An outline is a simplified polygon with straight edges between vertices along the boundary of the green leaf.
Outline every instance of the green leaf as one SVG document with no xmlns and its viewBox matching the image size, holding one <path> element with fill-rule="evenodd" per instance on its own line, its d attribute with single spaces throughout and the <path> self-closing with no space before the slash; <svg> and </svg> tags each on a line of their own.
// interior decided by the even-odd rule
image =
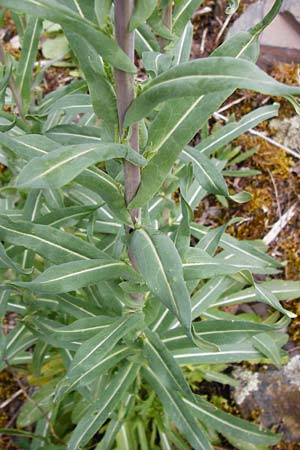
<svg viewBox="0 0 300 450">
<path fill-rule="evenodd" d="M 274 104 L 259 108 L 253 111 L 246 115 L 238 122 L 231 122 L 218 130 L 211 135 L 207 138 L 203 140 L 200 144 L 194 148 L 207 156 L 212 154 L 216 150 L 226 145 L 239 136 L 250 129 L 256 126 L 261 122 L 268 119 L 278 115 L 279 105 L 275 102 Z"/>
<path fill-rule="evenodd" d="M 170 69 L 148 83 L 142 94 L 134 100 L 127 112 L 125 120 L 125 126 L 128 126 L 147 116 L 150 111 L 157 105 L 164 101 L 172 99 L 175 97 L 184 97 L 207 94 L 215 92 L 240 88 L 243 89 L 249 89 L 269 95 L 286 96 L 300 95 L 300 88 L 288 86 L 278 82 L 266 74 L 255 65 L 249 61 L 228 57 L 210 57 L 192 61 Z"/>
<path fill-rule="evenodd" d="M 197 396 L 194 402 L 192 402 L 188 399 L 184 399 L 184 403 L 190 407 L 191 411 L 195 415 L 208 426 L 213 428 L 225 436 L 238 436 L 239 441 L 243 441 L 246 443 L 251 443 L 258 447 L 275 445 L 280 438 L 280 435 L 267 431 L 262 430 L 255 425 L 248 422 L 238 417 L 233 416 L 225 412 L 217 410 L 216 408 L 212 409 L 212 405 L 208 402 Z"/>
<path fill-rule="evenodd" d="M 226 98 L 224 93 L 217 93 L 213 95 L 202 96 L 197 98 L 189 99 L 172 100 L 166 103 L 150 126 L 148 141 L 151 146 L 145 149 L 150 154 L 151 158 L 146 167 L 142 172 L 141 178 L 142 180 L 137 195 L 130 204 L 130 208 L 135 207 L 142 206 L 149 201 L 158 190 L 167 176 L 183 148 L 193 137 L 196 133 L 204 124 L 210 116 Z"/>
<path fill-rule="evenodd" d="M 114 216 L 126 224 L 131 225 L 132 223 L 128 210 L 127 211 L 123 193 L 119 186 L 112 177 L 111 177 L 105 172 L 96 167 L 89 167 L 82 172 L 76 179 L 81 185 L 87 187 L 94 192 L 98 193 L 101 197 L 105 201 L 112 212 L 113 212 Z"/>
<path fill-rule="evenodd" d="M 53 0 L 1 0 L 1 4 L 5 7 L 38 17 L 49 20 L 55 23 L 58 23 L 72 32 L 75 28 L 77 33 L 88 41 L 104 59 L 114 67 L 125 71 L 134 73 L 136 71 L 135 67 L 127 56 L 118 46 L 115 41 L 98 29 L 90 22 L 63 5 L 59 1 Z"/>
<path fill-rule="evenodd" d="M 33 250 L 34 251 L 55 264 L 76 260 L 100 259 L 100 258 L 107 259 L 107 255 L 103 252 L 92 245 L 70 234 L 47 225 L 39 225 L 24 221 L 16 222 L 10 219 L 0 215 L 0 237 L 3 241 Z"/>
<path fill-rule="evenodd" d="M 118 117 L 116 99 L 114 88 L 104 75 L 104 71 L 98 55 L 95 49 L 81 36 L 73 32 L 69 31 L 66 34 L 69 41 L 71 48 L 78 60 L 80 67 L 83 72 L 87 82 L 94 110 L 97 116 L 102 119 L 109 128 L 113 137 L 118 129 Z"/>
<path fill-rule="evenodd" d="M 232 279 L 228 277 L 219 276 L 215 276 L 205 284 L 205 285 L 195 292 L 192 298 L 192 318 L 194 319 L 200 316 L 202 312 L 208 309 L 211 305 L 215 303 L 228 287 L 230 287 L 234 284 Z"/>
<path fill-rule="evenodd" d="M 122 367 L 107 386 L 100 399 L 91 406 L 88 411 L 80 421 L 73 432 L 70 440 L 68 444 L 68 450 L 76 450 L 87 443 L 100 428 L 120 402 L 137 375 L 138 367 L 132 363 L 127 363 Z"/>
<path fill-rule="evenodd" d="M 136 229 L 131 235 L 130 246 L 131 250 L 136 257 L 137 268 L 144 278 L 149 288 L 153 293 L 178 319 L 190 335 L 191 332 L 191 310 L 190 297 L 184 281 L 182 267 L 180 257 L 174 244 L 168 236 L 156 230 L 152 230 Z"/>
<path fill-rule="evenodd" d="M 57 379 L 52 381 L 46 385 L 41 387 L 32 397 L 32 401 L 27 400 L 22 406 L 17 419 L 17 426 L 21 428 L 29 426 L 33 424 L 43 417 L 43 412 L 48 413 L 54 405 L 53 406 L 53 402 L 55 391 L 55 387 L 58 381 Z"/>
<path fill-rule="evenodd" d="M 167 414 L 175 424 L 176 426 L 195 450 L 213 450 L 206 437 L 201 430 L 193 415 L 185 405 L 179 394 L 174 390 L 167 389 L 153 370 L 148 367 L 142 369 L 143 375 L 155 391 Z"/>
<path fill-rule="evenodd" d="M 243 343 L 243 344 L 234 345 L 232 344 L 219 346 L 219 351 L 213 351 L 203 350 L 192 347 L 182 349 L 180 348 L 172 351 L 174 358 L 179 365 L 200 364 L 210 364 L 231 363 L 245 361 L 260 361 L 262 358 L 261 354 L 250 344 Z"/>
<path fill-rule="evenodd" d="M 175 361 L 171 353 L 164 343 L 158 336 L 157 334 L 147 329 L 144 332 L 144 355 L 148 363 L 150 368 L 159 378 L 162 383 L 170 390 L 174 389 L 180 393 L 184 393 L 188 397 L 193 398 L 191 390 L 184 377 L 180 368 Z"/>
<path fill-rule="evenodd" d="M 287 317 L 294 318 L 296 317 L 296 314 L 284 308 L 280 303 L 274 294 L 263 286 L 255 282 L 254 286 L 256 290 L 259 300 L 271 306 L 275 309 L 281 312 L 287 316 Z"/>
<path fill-rule="evenodd" d="M 300 293 L 300 282 L 294 281 L 290 281 L 273 280 L 269 281 L 260 283 L 260 289 L 265 288 L 274 295 L 276 299 L 280 301 L 287 300 L 292 300 L 299 297 Z M 262 297 L 257 291 L 254 287 L 248 288 L 220 298 L 219 300 L 215 299 L 211 306 L 215 307 L 219 306 L 260 301 L 264 301 Z"/>
<path fill-rule="evenodd" d="M 136 0 L 135 3 L 134 11 L 131 18 L 129 26 L 129 31 L 133 31 L 134 29 L 139 27 L 139 26 L 144 24 L 151 15 L 157 5 L 157 1 L 155 0 Z"/>
<path fill-rule="evenodd" d="M 41 224 L 52 226 L 57 228 L 65 226 L 72 226 L 76 225 L 79 221 L 87 216 L 91 215 L 97 208 L 98 210 L 98 205 L 93 206 L 73 206 L 65 208 L 57 209 L 35 220 L 36 223 Z"/>
<path fill-rule="evenodd" d="M 228 0 L 228 6 L 225 11 L 226 13 L 226 14 L 230 15 L 234 14 L 237 10 L 239 6 L 240 2 L 240 0 Z"/>
<path fill-rule="evenodd" d="M 217 195 L 229 196 L 227 186 L 223 177 L 217 169 L 213 161 L 208 158 L 193 148 L 189 148 L 182 151 L 182 157 L 187 163 L 192 162 L 194 168 L 195 176 L 199 184 L 208 192 Z"/>
<path fill-rule="evenodd" d="M 47 442 L 47 439 L 42 436 L 38 436 L 33 433 L 27 431 L 21 430 L 17 430 L 14 428 L 0 428 L 0 433 L 3 434 L 15 436 L 19 437 L 32 438 L 38 438 L 46 442 Z"/>
<path fill-rule="evenodd" d="M 203 3 L 203 0 L 183 0 L 174 8 L 173 17 L 173 29 L 176 35 L 181 35 L 187 23 L 190 19 L 194 11 L 198 8 L 201 3 Z"/>
<path fill-rule="evenodd" d="M 95 0 L 95 12 L 99 26 L 102 28 L 106 25 L 106 23 L 108 16 L 109 16 L 112 5 L 112 0 Z"/>
<path fill-rule="evenodd" d="M 273 361 L 277 368 L 280 368 L 282 364 L 282 358 L 278 346 L 272 337 L 266 333 L 261 333 L 252 337 L 252 342 L 255 348 L 272 361 Z"/>
<path fill-rule="evenodd" d="M 11 151 L 17 156 L 27 161 L 33 158 L 42 156 L 51 151 L 57 148 L 57 144 L 45 136 L 36 134 L 34 135 L 28 134 L 28 135 L 13 137 L 5 133 L 0 133 L 1 140 L 1 144 L 6 147 Z"/>
<path fill-rule="evenodd" d="M 148 51 L 155 51 L 159 52 L 160 50 L 159 44 L 155 36 L 152 32 L 147 24 L 143 24 L 139 28 L 135 30 L 135 34 L 136 38 L 135 40 L 136 50 L 139 56 L 142 56 L 142 53 Z"/>
<path fill-rule="evenodd" d="M 74 124 L 64 124 L 62 125 L 58 125 L 46 131 L 46 136 L 52 140 L 62 145 L 68 145 L 90 143 L 101 143 L 102 139 L 101 140 L 99 129 L 95 127 L 85 127 Z"/>
<path fill-rule="evenodd" d="M 126 316 L 114 321 L 110 326 L 99 332 L 94 336 L 83 343 L 75 355 L 69 370 L 67 377 L 71 378 L 75 376 L 82 375 L 84 371 L 93 368 L 96 363 L 104 358 L 112 348 L 113 349 L 118 342 L 131 331 L 138 328 L 142 323 L 142 314 L 131 314 L 133 315 Z"/>
<path fill-rule="evenodd" d="M 216 276 L 233 274 L 245 270 L 250 270 L 257 274 L 262 273 L 262 274 L 269 273 L 277 273 L 277 271 L 273 269 L 269 269 L 260 265 L 255 265 L 251 262 L 249 263 L 243 259 L 239 258 L 232 258 L 228 261 L 225 255 L 221 253 L 214 257 L 209 256 L 205 251 L 195 248 L 191 248 L 185 261 L 183 264 L 184 274 L 185 280 L 204 279 Z"/>
<path fill-rule="evenodd" d="M 124 158 L 133 164 L 138 165 L 145 165 L 145 159 L 131 148 L 124 145 L 116 144 L 98 144 L 94 145 L 88 144 L 76 145 L 61 147 L 40 158 L 36 158 L 27 164 L 20 174 L 17 180 L 17 186 L 26 186 L 44 188 L 57 188 L 62 186 L 73 180 L 77 176 L 87 167 L 97 162 L 104 161 L 115 158 Z"/>
<path fill-rule="evenodd" d="M 83 318 L 76 321 L 69 325 L 64 325 L 58 322 L 41 317 L 32 317 L 25 318 L 26 325 L 39 331 L 40 330 L 47 334 L 57 342 L 65 343 L 74 341 L 79 342 L 86 341 L 101 331 L 106 329 L 115 322 L 115 318 L 106 316 L 97 316 L 95 317 Z"/>
<path fill-rule="evenodd" d="M 177 249 L 181 257 L 183 259 L 190 245 L 190 237 L 191 239 L 190 230 L 190 224 L 192 217 L 192 211 L 188 204 L 183 197 L 181 197 L 182 219 L 177 229 L 174 242 Z"/>
<path fill-rule="evenodd" d="M 261 333 L 265 332 L 265 333 L 274 331 L 274 327 L 265 324 L 239 320 L 234 321 L 226 320 L 216 320 L 212 319 L 193 323 L 198 336 L 217 345 L 228 344 L 236 344 L 247 341 L 250 338 Z M 170 349 L 189 347 L 190 343 L 181 327 L 179 327 L 168 331 L 163 335 L 162 340 Z"/>
<path fill-rule="evenodd" d="M 282 264 L 275 260 L 271 257 L 247 242 L 248 241 L 240 241 L 227 234 L 224 234 L 220 242 L 220 246 L 232 254 L 241 258 L 242 258 L 250 264 L 259 265 L 263 267 L 269 267 L 280 268 Z M 198 239 L 202 239 L 206 235 L 208 231 L 206 228 L 195 223 L 192 223 L 190 228 L 193 235 Z"/>
<path fill-rule="evenodd" d="M 111 347 L 109 352 L 106 356 L 98 358 L 92 366 L 87 369 L 83 369 L 79 371 L 76 375 L 67 374 L 65 378 L 57 385 L 56 398 L 59 399 L 66 394 L 74 390 L 79 386 L 83 386 L 88 383 L 99 377 L 107 371 L 113 368 L 115 368 L 118 363 L 125 360 L 130 356 L 134 354 L 133 350 L 123 345 L 116 345 L 115 347 Z"/>
<path fill-rule="evenodd" d="M 193 36 L 193 25 L 189 22 L 188 22 L 182 33 L 181 37 L 178 40 L 175 45 L 170 51 L 170 52 L 175 58 L 173 65 L 177 65 L 188 61 L 190 56 Z"/>
<path fill-rule="evenodd" d="M 210 115 L 217 110 L 224 101 L 232 94 L 232 90 L 221 92 L 217 92 L 213 94 L 203 96 L 177 100 L 177 99 L 166 102 L 154 121 L 151 126 L 149 132 L 149 140 L 150 146 L 148 150 L 152 157 L 147 166 L 142 172 L 140 187 L 136 196 L 130 204 L 130 207 L 134 207 L 142 206 L 149 201 L 158 190 L 164 181 L 183 148 L 205 124 Z M 248 33 L 244 33 L 242 40 L 240 34 L 235 36 L 227 41 L 212 54 L 215 56 L 230 56 L 238 58 L 249 58 L 254 61 L 257 56 L 257 40 L 260 33 L 265 27 L 274 17 L 278 11 L 278 1 L 280 7 L 280 0 L 278 0 L 272 9 L 272 12 L 266 18 Z M 255 45 L 255 52 L 254 56 L 252 49 Z"/>
<path fill-rule="evenodd" d="M 50 294 L 55 294 L 73 291 L 83 287 L 96 284 L 104 280 L 109 280 L 123 277 L 139 281 L 140 279 L 137 272 L 129 266 L 123 262 L 110 259 L 95 259 L 97 260 L 75 261 L 56 266 L 52 266 L 36 278 L 31 282 L 13 282 L 17 286 L 27 288 L 35 292 Z"/>
<path fill-rule="evenodd" d="M 7 254 L 2 244 L 0 242 L 0 268 L 11 268 L 17 272 L 22 273 L 28 274 L 28 270 L 24 269 L 12 260 Z"/>
<path fill-rule="evenodd" d="M 121 428 L 122 427 L 123 421 L 118 418 L 116 419 L 111 419 L 101 440 L 95 449 L 96 450 L 111 450 L 115 441 L 117 435 Z"/>
</svg>

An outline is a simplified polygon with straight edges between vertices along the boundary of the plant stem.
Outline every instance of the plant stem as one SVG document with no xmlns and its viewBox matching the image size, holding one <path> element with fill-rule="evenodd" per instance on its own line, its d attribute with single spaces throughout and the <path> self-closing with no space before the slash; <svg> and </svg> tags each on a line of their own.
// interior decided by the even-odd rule
<svg viewBox="0 0 300 450">
<path fill-rule="evenodd" d="M 134 32 L 128 32 L 129 24 L 132 14 L 134 6 L 134 0 L 117 0 L 115 3 L 115 22 L 116 38 L 119 45 L 132 61 L 134 61 Z M 120 137 L 123 133 L 123 124 L 125 115 L 128 108 L 134 97 L 134 77 L 132 74 L 115 69 L 115 79 L 119 119 Z M 135 195 L 140 183 L 140 168 L 124 161 L 125 194 L 126 205 L 128 205 Z M 139 152 L 138 124 L 133 124 L 131 131 L 131 135 L 129 139 L 129 144 L 135 151 Z M 130 212 L 133 222 L 140 218 L 140 209 L 132 209 Z"/>
<path fill-rule="evenodd" d="M 119 45 L 132 61 L 134 61 L 134 49 L 135 45 L 134 32 L 129 33 L 129 24 L 134 8 L 134 0 L 117 0 L 115 3 L 115 22 L 116 38 Z M 120 138 L 123 134 L 123 124 L 125 115 L 128 108 L 134 97 L 134 77 L 132 74 L 115 69 L 115 80 L 119 120 Z M 125 161 L 124 167 L 125 199 L 127 206 L 135 195 L 139 186 L 141 177 L 140 168 Z M 139 139 L 138 124 L 134 124 L 131 129 L 131 134 L 129 140 L 129 144 L 135 151 L 139 152 Z M 141 220 L 141 212 L 140 208 L 130 209 L 130 213 L 133 223 Z M 137 268 L 135 256 L 129 247 L 128 251 L 129 257 L 133 267 Z M 138 303 L 143 303 L 143 295 L 139 293 L 132 294 L 132 298 Z"/>
</svg>

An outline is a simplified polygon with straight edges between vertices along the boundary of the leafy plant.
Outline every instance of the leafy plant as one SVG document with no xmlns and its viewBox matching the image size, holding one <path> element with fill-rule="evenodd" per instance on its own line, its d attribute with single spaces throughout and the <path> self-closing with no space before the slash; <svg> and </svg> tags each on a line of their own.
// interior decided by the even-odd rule
<svg viewBox="0 0 300 450">
<path fill-rule="evenodd" d="M 19 110 L 19 116 L 1 113 L 1 140 L 3 160 L 10 171 L 10 181 L 1 190 L 0 209 L 0 262 L 4 280 L 1 289 L 0 316 L 11 310 L 19 314 L 18 323 L 8 335 L 1 335 L 1 368 L 23 367 L 32 384 L 42 386 L 22 408 L 18 420 L 18 428 L 35 425 L 34 434 L 16 430 L 6 431 L 26 438 L 30 449 L 163 449 L 211 449 L 220 432 L 239 449 L 260 449 L 276 443 L 280 437 L 223 412 L 192 391 L 184 376 L 185 368 L 195 365 L 204 379 L 235 383 L 221 372 L 225 364 L 246 360 L 272 362 L 279 366 L 286 354 L 282 349 L 287 337 L 282 331 L 292 316 L 279 301 L 299 297 L 300 283 L 267 279 L 269 275 L 279 273 L 281 265 L 265 253 L 258 243 L 238 241 L 225 232 L 228 224 L 212 230 L 193 222 L 193 210 L 208 193 L 217 195 L 221 201 L 245 202 L 251 197 L 245 192 L 230 192 L 224 179 L 229 161 L 241 161 L 245 158 L 226 146 L 237 136 L 278 112 L 277 104 L 257 108 L 238 122 L 232 121 L 208 136 L 205 132 L 209 118 L 236 88 L 250 88 L 268 95 L 284 95 L 296 106 L 300 88 L 279 84 L 254 65 L 259 51 L 258 37 L 280 9 L 281 1 L 277 0 L 264 20 L 248 32 L 239 33 L 222 45 L 208 58 L 188 62 L 193 32 L 188 19 L 200 2 L 188 0 L 171 1 L 96 0 L 0 0 L 0 5 L 11 9 L 17 26 L 26 21 L 26 30 L 21 36 L 23 50 L 18 64 L 4 54 L 8 69 L 2 71 L 1 87 Z M 40 99 L 35 90 L 38 83 L 32 76 L 44 20 L 59 23 L 86 79 L 74 81 Z M 223 305 L 261 300 L 275 310 L 267 319 L 224 313 Z M 145 81 L 135 80 L 134 43 L 147 75 Z M 202 133 L 201 143 L 193 149 L 188 143 L 200 129 Z M 252 274 L 264 275 L 264 281 L 257 283 Z M 229 13 L 238 5 L 238 1 L 230 1 Z"/>
</svg>

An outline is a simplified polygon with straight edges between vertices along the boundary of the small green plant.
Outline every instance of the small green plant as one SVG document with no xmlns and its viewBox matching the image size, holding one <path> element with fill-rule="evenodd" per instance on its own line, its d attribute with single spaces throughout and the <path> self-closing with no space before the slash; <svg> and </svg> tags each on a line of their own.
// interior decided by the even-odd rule
<svg viewBox="0 0 300 450">
<path fill-rule="evenodd" d="M 250 196 L 245 192 L 230 192 L 224 179 L 231 161 L 244 161 L 229 145 L 235 137 L 278 113 L 278 105 L 273 104 L 256 109 L 238 122 L 232 120 L 208 136 L 207 123 L 210 117 L 237 88 L 252 89 L 268 95 L 285 96 L 298 108 L 295 96 L 300 95 L 300 88 L 280 84 L 260 70 L 255 64 L 259 50 L 258 37 L 278 12 L 282 1 L 277 0 L 264 20 L 248 32 L 239 33 L 224 43 L 208 58 L 188 62 L 193 34 L 190 18 L 200 0 L 115 0 L 0 0 L 0 5 L 11 9 L 22 43 L 22 54 L 18 64 L 2 52 L 3 69 L 0 88 L 5 98 L 18 108 L 19 116 L 1 113 L 1 155 L 11 174 L 0 192 L 0 264 L 3 280 L 0 293 L 0 317 L 11 311 L 19 314 L 15 328 L 6 335 L 1 335 L 1 369 L 17 370 L 21 365 L 33 385 L 42 385 L 21 409 L 17 423 L 19 430 L 5 430 L 21 437 L 25 449 L 169 450 L 173 448 L 209 450 L 222 433 L 237 449 L 264 449 L 278 441 L 279 436 L 223 412 L 192 391 L 184 375 L 194 384 L 197 371 L 199 378 L 234 384 L 234 380 L 222 372 L 228 363 L 244 361 L 269 361 L 279 366 L 286 355 L 282 348 L 287 338 L 282 332 L 292 316 L 279 301 L 299 297 L 300 284 L 268 279 L 269 275 L 279 273 L 281 266 L 256 242 L 240 242 L 226 233 L 226 225 L 211 230 L 193 222 L 193 210 L 208 193 L 216 195 L 222 201 L 246 202 Z M 59 24 L 86 79 L 76 80 L 42 98 L 38 94 L 39 73 L 32 80 L 44 20 Z M 267 319 L 224 313 L 222 306 L 251 301 L 262 301 L 275 310 Z M 144 82 L 135 77 L 134 50 L 139 55 L 147 76 Z M 199 130 L 203 133 L 200 144 L 194 148 L 187 145 Z M 238 1 L 230 1 L 229 13 L 237 6 Z M 256 282 L 254 275 L 259 274 L 264 281 Z M 33 432 L 20 430 L 33 425 Z"/>
</svg>

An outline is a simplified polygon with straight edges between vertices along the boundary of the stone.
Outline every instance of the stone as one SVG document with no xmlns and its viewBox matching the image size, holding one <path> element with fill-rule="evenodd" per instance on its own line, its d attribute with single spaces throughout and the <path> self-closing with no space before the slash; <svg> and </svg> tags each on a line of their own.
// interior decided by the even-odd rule
<svg viewBox="0 0 300 450">
<path fill-rule="evenodd" d="M 283 12 L 287 12 L 291 14 L 293 16 L 296 21 L 300 23 L 300 4 L 299 0 L 286 0 L 283 2 L 282 11 Z"/>
<path fill-rule="evenodd" d="M 270 123 L 270 127 L 277 133 L 273 136 L 276 140 L 285 146 L 296 151 L 300 152 L 300 119 L 299 115 L 290 118 L 286 118 L 282 120 L 278 119 L 279 118 L 273 119 Z"/>
<path fill-rule="evenodd" d="M 300 430 L 299 426 L 300 420 L 300 355 L 296 355 L 280 370 L 273 368 L 268 368 L 264 371 L 256 372 L 252 372 L 239 367 L 233 374 L 236 379 L 240 381 L 240 386 L 235 389 L 233 396 L 239 407 L 242 417 L 250 419 L 254 413 L 259 415 L 259 422 L 261 426 L 268 428 L 274 427 L 276 431 L 283 433 L 283 441 L 291 443 L 299 443 L 300 439 Z"/>
<path fill-rule="evenodd" d="M 274 62 L 300 63 L 300 0 L 285 0 L 280 13 L 265 30 L 260 37 L 261 51 L 259 62 L 260 66 L 266 66 L 270 65 Z M 260 0 L 250 5 L 246 10 L 233 24 L 228 33 L 227 37 L 230 37 L 240 31 L 245 31 L 262 20 L 273 4 L 275 0 Z"/>
<path fill-rule="evenodd" d="M 229 38 L 238 32 L 247 30 L 253 26 L 261 21 L 264 15 L 264 0 L 258 0 L 256 3 L 250 4 L 246 10 L 233 24 L 229 30 L 227 34 L 227 38 Z"/>
</svg>

